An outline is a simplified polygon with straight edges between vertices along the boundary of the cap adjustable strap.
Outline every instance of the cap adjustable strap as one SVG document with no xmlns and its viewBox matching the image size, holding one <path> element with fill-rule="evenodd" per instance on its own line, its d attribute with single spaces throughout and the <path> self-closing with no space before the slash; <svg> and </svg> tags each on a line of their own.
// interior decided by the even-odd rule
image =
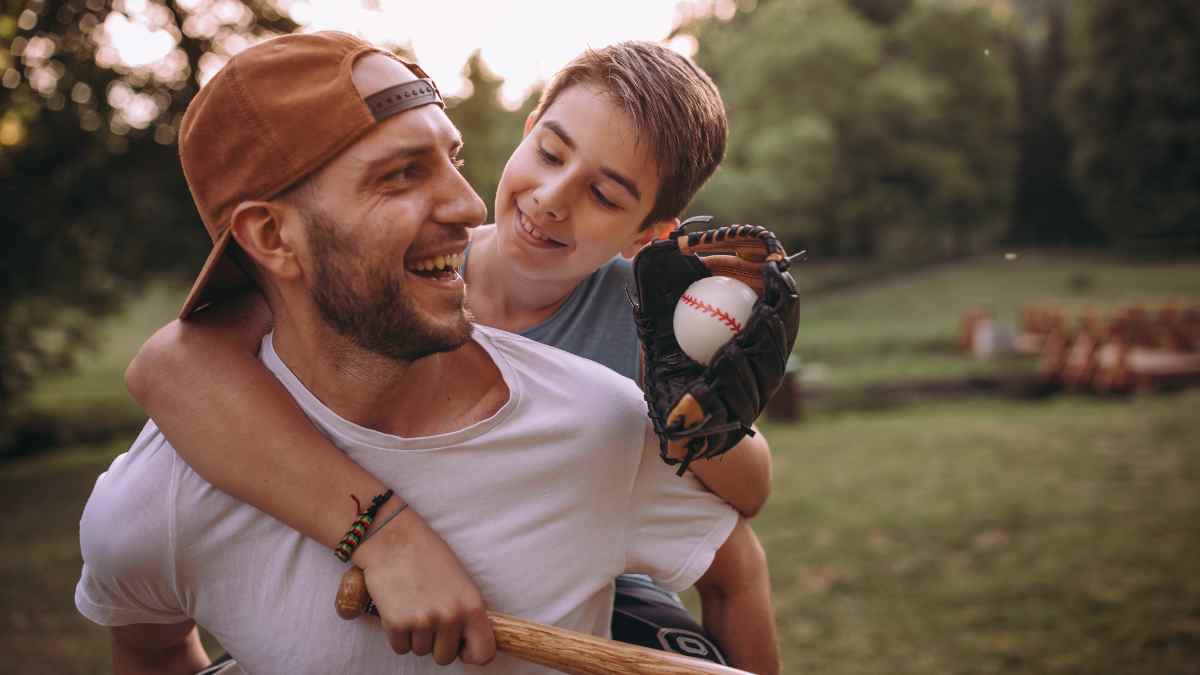
<svg viewBox="0 0 1200 675">
<path fill-rule="evenodd" d="M 446 107 L 432 79 L 424 78 L 389 87 L 366 97 L 365 101 L 376 121 L 381 121 L 395 114 L 420 106 L 433 103 Z"/>
</svg>

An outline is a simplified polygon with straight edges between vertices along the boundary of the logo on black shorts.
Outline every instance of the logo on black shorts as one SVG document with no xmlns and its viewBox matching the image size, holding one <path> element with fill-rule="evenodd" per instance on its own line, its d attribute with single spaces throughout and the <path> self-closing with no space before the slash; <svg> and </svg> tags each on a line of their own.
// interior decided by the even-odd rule
<svg viewBox="0 0 1200 675">
<path fill-rule="evenodd" d="M 683 629 L 673 628 L 660 628 L 657 632 L 658 640 L 663 650 L 718 663 L 722 665 L 728 665 L 720 651 L 707 637 L 699 633 Z"/>
</svg>

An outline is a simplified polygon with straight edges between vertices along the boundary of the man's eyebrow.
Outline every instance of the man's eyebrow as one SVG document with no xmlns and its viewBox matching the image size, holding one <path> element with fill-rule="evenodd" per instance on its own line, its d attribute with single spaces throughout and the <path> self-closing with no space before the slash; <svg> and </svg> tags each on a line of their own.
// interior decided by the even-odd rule
<svg viewBox="0 0 1200 675">
<path fill-rule="evenodd" d="M 420 144 L 422 145 L 401 146 L 390 149 L 377 157 L 360 162 L 364 175 L 371 176 L 380 168 L 400 160 L 429 155 L 436 153 L 438 148 L 431 144 Z M 462 150 L 463 144 L 461 138 L 455 138 L 451 148 L 451 153 L 456 154 Z"/>
<path fill-rule="evenodd" d="M 634 181 L 623 175 L 615 170 L 608 167 L 602 166 L 600 170 L 607 177 L 621 186 L 627 191 L 639 202 L 641 201 L 641 193 Z M 561 125 L 555 121 L 549 120 L 544 122 L 544 126 L 557 135 L 566 146 L 571 149 L 575 149 L 575 142 Z"/>
</svg>

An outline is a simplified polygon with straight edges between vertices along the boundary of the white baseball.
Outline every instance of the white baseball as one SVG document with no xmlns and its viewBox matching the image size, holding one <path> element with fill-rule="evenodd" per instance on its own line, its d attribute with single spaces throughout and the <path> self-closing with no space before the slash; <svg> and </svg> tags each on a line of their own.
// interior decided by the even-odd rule
<svg viewBox="0 0 1200 675">
<path fill-rule="evenodd" d="M 688 287 L 677 303 L 673 318 L 673 327 L 676 339 L 685 354 L 701 364 L 707 365 L 716 352 L 739 332 L 751 315 L 753 307 L 758 298 L 757 294 L 750 286 L 733 278 L 722 276 L 710 276 L 697 281 Z"/>
</svg>

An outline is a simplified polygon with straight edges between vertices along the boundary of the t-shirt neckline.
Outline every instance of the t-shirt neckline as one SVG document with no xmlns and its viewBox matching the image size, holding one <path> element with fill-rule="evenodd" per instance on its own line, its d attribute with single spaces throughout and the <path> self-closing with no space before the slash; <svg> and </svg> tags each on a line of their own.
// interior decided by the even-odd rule
<svg viewBox="0 0 1200 675">
<path fill-rule="evenodd" d="M 508 400 L 491 416 L 455 431 L 421 437 L 401 437 L 359 425 L 344 418 L 328 407 L 305 386 L 273 348 L 273 331 L 264 337 L 260 354 L 265 365 L 281 382 L 309 417 L 325 431 L 340 440 L 348 441 L 358 447 L 367 446 L 374 449 L 404 452 L 425 452 L 463 444 L 486 433 L 509 417 L 517 408 L 523 393 L 523 389 L 512 365 L 496 347 L 491 338 L 493 329 L 475 324 L 470 338 L 483 347 L 499 370 L 509 392 Z"/>
</svg>

